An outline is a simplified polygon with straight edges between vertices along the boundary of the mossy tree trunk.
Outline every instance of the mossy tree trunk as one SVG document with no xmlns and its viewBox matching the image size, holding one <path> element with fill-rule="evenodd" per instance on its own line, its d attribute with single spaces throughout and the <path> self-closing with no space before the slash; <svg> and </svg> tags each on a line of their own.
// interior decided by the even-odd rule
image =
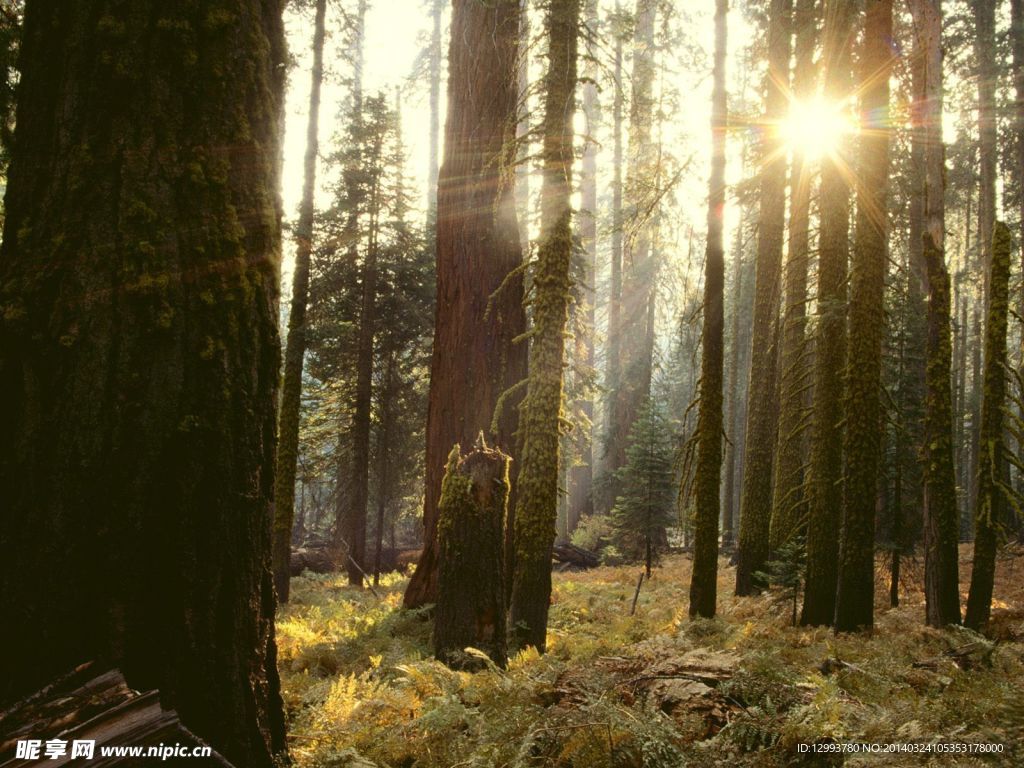
<svg viewBox="0 0 1024 768">
<path fill-rule="evenodd" d="M 463 653 L 464 648 L 472 647 L 485 652 L 500 668 L 507 664 L 503 555 L 505 523 L 509 490 L 509 456 L 487 447 L 481 434 L 473 451 L 461 458 L 458 444 L 450 452 L 438 507 L 439 590 L 434 619 L 433 641 L 435 657 L 453 666 L 474 667 L 474 661 Z"/>
<path fill-rule="evenodd" d="M 455 0 L 452 7 L 444 162 L 439 175 L 436 236 L 437 298 L 428 408 L 424 513 L 424 550 L 405 595 L 404 606 L 413 608 L 437 599 L 438 562 L 436 540 L 437 506 L 446 459 L 453 443 L 469 444 L 497 418 L 497 430 L 491 442 L 511 453 L 517 418 L 514 398 L 508 398 L 496 415 L 499 396 L 526 377 L 527 345 L 512 342 L 525 332 L 526 323 L 523 305 L 522 258 L 515 208 L 515 191 L 509 177 L 515 158 L 518 35 L 520 27 L 520 0 Z"/>
<path fill-rule="evenodd" d="M 754 574 L 764 570 L 767 561 L 772 499 L 771 487 L 777 413 L 777 340 L 785 217 L 786 156 L 776 132 L 766 130 L 761 149 L 760 215 L 757 248 L 750 378 L 747 402 L 747 419 L 735 590 L 736 595 L 750 595 L 757 589 Z M 769 125 L 784 118 L 788 108 L 788 90 L 791 48 L 792 0 L 772 0 L 768 25 L 769 64 L 766 85 L 765 122 Z"/>
<path fill-rule="evenodd" d="M 944 199 L 945 153 L 942 137 L 942 17 L 941 0 L 912 0 L 910 6 L 916 31 L 915 55 L 924 58 L 923 103 L 921 109 L 925 154 L 923 251 L 928 283 L 928 315 L 924 451 L 923 456 L 925 489 L 924 498 L 926 622 L 931 626 L 938 627 L 960 623 L 958 563 L 958 540 L 959 526 L 956 497 L 952 419 L 950 312 L 950 280 L 945 261 L 944 243 L 945 221 Z"/>
<path fill-rule="evenodd" d="M 1005 518 L 1009 479 L 1005 476 L 1006 456 L 1003 412 L 1006 396 L 1007 336 L 1009 305 L 1009 285 L 1012 238 L 1009 227 L 998 221 L 995 226 L 989 285 L 990 290 L 985 343 L 985 364 L 981 430 L 981 452 L 975 470 L 978 476 L 979 497 L 975 508 L 973 566 L 964 623 L 973 630 L 980 631 L 987 625 L 990 616 L 996 555 L 1000 525 Z"/>
<path fill-rule="evenodd" d="M 276 664 L 271 553 L 276 399 L 279 371 L 277 296 L 280 258 L 279 133 L 285 54 L 279 4 L 244 0 L 181 3 L 86 1 L 28 3 L 25 17 L 17 140 L 10 170 L 0 275 L 0 611 L 14 631 L 5 633 L 5 652 L 11 660 L 0 683 L 0 700 L 8 701 L 91 659 L 120 666 L 133 689 L 157 689 L 188 727 L 237 765 L 269 768 L 286 743 Z"/>
<path fill-rule="evenodd" d="M 706 247 L 701 370 L 697 435 L 697 456 L 694 483 L 696 509 L 694 523 L 694 555 L 689 597 L 689 616 L 713 617 L 716 613 L 723 419 L 724 296 L 724 262 L 723 221 L 726 192 L 726 152 L 727 110 L 726 73 L 728 0 L 715 0 L 715 37 L 711 127 L 712 137 L 712 160 L 709 188 Z"/>
<path fill-rule="evenodd" d="M 290 572 L 290 557 L 294 512 L 296 469 L 297 465 L 303 364 L 306 348 L 306 315 L 310 274 L 310 259 L 312 246 L 319 122 L 320 94 L 323 77 L 323 53 L 325 33 L 326 0 L 317 0 L 314 20 L 313 58 L 307 127 L 303 190 L 296 230 L 296 250 L 278 424 L 279 438 L 275 478 L 275 510 L 273 556 L 274 579 L 279 602 L 287 602 L 289 598 Z"/>
<path fill-rule="evenodd" d="M 844 169 L 847 159 L 842 157 L 843 146 L 835 148 L 839 157 L 822 157 L 820 196 L 820 221 L 817 307 L 818 317 L 814 369 L 814 403 L 808 491 L 807 581 L 800 623 L 814 625 L 831 625 L 834 620 L 838 568 L 840 511 L 842 506 L 843 431 L 843 373 L 846 363 L 847 269 L 849 254 L 850 183 Z M 846 0 L 826 0 L 823 61 L 826 85 L 826 99 L 847 100 L 851 93 L 851 52 L 856 6 Z"/>
<path fill-rule="evenodd" d="M 806 507 L 803 493 L 807 418 L 806 396 L 809 374 L 806 337 L 808 276 L 810 261 L 810 210 L 813 162 L 794 147 L 790 178 L 789 248 L 785 268 L 785 305 L 782 323 L 779 378 L 779 413 L 769 543 L 771 552 L 775 552 L 797 531 L 805 517 Z M 796 100 L 812 99 L 816 86 L 816 70 L 814 59 L 820 5 L 817 0 L 797 0 L 794 16 L 795 46 L 793 87 Z"/>
<path fill-rule="evenodd" d="M 545 81 L 545 106 L 543 140 L 543 179 L 541 195 L 541 235 L 533 278 L 533 314 L 527 391 L 520 408 L 520 467 L 517 477 L 515 524 L 516 553 L 510 614 L 515 647 L 534 646 L 540 653 L 545 651 L 548 613 L 551 591 L 551 557 L 559 490 L 559 438 L 561 430 L 565 339 L 571 288 L 573 130 L 577 73 L 577 52 L 580 0 L 551 0 L 546 23 L 549 38 L 548 69 Z"/>
<path fill-rule="evenodd" d="M 890 128 L 889 109 L 889 81 L 892 65 L 893 0 L 867 0 L 860 66 L 861 113 L 855 245 L 853 256 L 849 310 L 849 357 L 847 371 L 846 420 L 843 436 L 846 467 L 844 482 L 835 619 L 836 632 L 870 629 L 873 625 L 876 496 L 883 449 L 882 370 L 882 346 L 886 323 L 884 293 L 888 254 L 888 187 Z"/>
<path fill-rule="evenodd" d="M 1016 141 L 1016 150 L 1012 163 L 1018 220 L 1017 242 L 1024 244 L 1024 0 L 1010 0 L 1011 23 L 1010 38 L 1012 54 L 1012 68 L 1015 97 L 1013 122 Z M 1019 538 L 1024 542 L 1024 521 L 1017 510 L 1014 510 L 1013 523 Z M 1024 381 L 1024 334 L 1022 334 L 1018 354 L 1018 374 Z M 1024 470 L 1017 472 L 1017 483 L 1018 491 L 1024 490 Z M 1018 313 L 1024 316 L 1024 285 L 1019 298 Z M 1017 443 L 1017 455 L 1024 455 L 1024 436 Z M 1024 245 L 1021 245 L 1022 263 L 1024 263 Z"/>
</svg>

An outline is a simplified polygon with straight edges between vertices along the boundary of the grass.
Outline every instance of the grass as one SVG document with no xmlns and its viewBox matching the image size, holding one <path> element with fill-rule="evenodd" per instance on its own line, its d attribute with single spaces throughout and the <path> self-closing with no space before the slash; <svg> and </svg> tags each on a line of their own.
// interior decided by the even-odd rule
<svg viewBox="0 0 1024 768">
<path fill-rule="evenodd" d="M 1002 754 L 864 754 L 846 757 L 845 765 L 1024 765 L 1024 557 L 1002 559 L 997 575 L 993 641 L 961 629 L 935 630 L 923 626 L 923 596 L 915 583 L 904 588 L 899 609 L 888 609 L 886 584 L 879 578 L 875 631 L 871 637 L 789 626 L 789 606 L 771 595 L 747 598 L 732 597 L 733 568 L 720 562 L 719 617 L 691 622 L 686 616 L 690 561 L 685 555 L 670 556 L 643 587 L 635 616 L 628 616 L 639 567 L 623 566 L 555 576 L 548 653 L 541 658 L 531 650 L 514 657 L 507 672 L 491 668 L 478 673 L 453 672 L 431 658 L 429 614 L 400 608 L 406 580 L 392 575 L 383 581 L 380 598 L 344 585 L 344 575 L 306 576 L 292 580 L 292 602 L 278 613 L 279 660 L 293 758 L 298 768 L 426 768 L 544 766 L 571 768 L 622 767 L 843 765 L 842 757 L 801 752 L 801 745 L 842 743 L 1001 744 Z M 687 671 L 695 660 L 721 660 L 729 669 L 720 680 L 693 681 Z M 969 583 L 970 552 L 962 552 L 961 584 Z M 952 648 L 969 648 L 959 666 L 945 653 Z"/>
</svg>

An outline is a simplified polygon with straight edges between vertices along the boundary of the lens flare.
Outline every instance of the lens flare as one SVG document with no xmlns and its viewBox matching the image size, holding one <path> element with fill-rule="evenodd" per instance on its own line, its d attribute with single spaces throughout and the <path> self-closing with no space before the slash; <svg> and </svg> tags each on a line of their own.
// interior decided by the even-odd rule
<svg viewBox="0 0 1024 768">
<path fill-rule="evenodd" d="M 835 153 L 846 139 L 857 132 L 857 126 L 845 103 L 832 103 L 821 100 L 791 102 L 789 113 L 779 125 L 779 136 L 790 151 L 801 154 L 810 159 L 818 159 L 828 154 Z"/>
</svg>

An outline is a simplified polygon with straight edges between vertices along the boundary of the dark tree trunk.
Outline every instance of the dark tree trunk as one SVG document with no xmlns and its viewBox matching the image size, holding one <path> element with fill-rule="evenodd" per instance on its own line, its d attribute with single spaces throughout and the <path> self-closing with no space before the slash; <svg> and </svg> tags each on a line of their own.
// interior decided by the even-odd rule
<svg viewBox="0 0 1024 768">
<path fill-rule="evenodd" d="M 1017 234 L 1017 243 L 1024 243 L 1024 0 L 1010 0 L 1011 22 L 1010 36 L 1012 55 L 1012 68 L 1015 96 L 1013 125 L 1016 145 L 1012 168 L 1016 199 L 1019 230 Z M 1016 530 L 1020 539 L 1024 542 L 1024 521 L 1017 510 L 1011 510 L 1012 518 L 1011 523 Z M 1024 381 L 1024 334 L 1022 334 L 1018 354 L 1018 374 Z M 1024 471 L 1018 470 L 1017 477 L 1018 490 L 1024 488 Z M 1024 317 L 1024 285 L 1019 300 L 1019 313 Z M 1024 455 L 1024 436 L 1017 442 L 1018 456 Z M 1024 247 L 1021 248 L 1022 262 L 1024 262 Z"/>
<path fill-rule="evenodd" d="M 133 689 L 159 689 L 164 705 L 175 708 L 186 725 L 237 765 L 269 767 L 285 746 L 274 637 L 274 596 L 271 557 L 275 411 L 279 366 L 277 291 L 279 272 L 278 142 L 285 57 L 279 4 L 245 0 L 199 3 L 29 2 L 25 19 L 17 143 L 10 170 L 0 275 L 0 611 L 13 630 L 5 637 L 6 670 L 0 681 L 0 700 L 7 701 L 92 658 L 119 665 Z"/>
<path fill-rule="evenodd" d="M 723 221 L 726 192 L 726 134 L 728 117 L 726 84 L 727 26 L 728 0 L 715 0 L 715 37 L 711 129 L 712 137 L 712 157 L 708 202 L 701 369 L 697 434 L 697 455 L 694 485 L 696 508 L 694 524 L 694 556 L 689 595 L 689 615 L 711 618 L 716 612 L 723 418 L 724 296 L 724 264 Z"/>
<path fill-rule="evenodd" d="M 1012 236 L 1008 227 L 1001 222 L 996 222 L 989 280 L 989 302 L 985 343 L 985 365 L 981 431 L 981 451 L 976 468 L 979 492 L 975 510 L 973 566 L 964 623 L 970 628 L 980 632 L 987 624 L 990 616 L 999 528 L 1005 516 L 1009 477 L 1004 477 L 1005 456 L 1003 411 L 1006 391 L 1007 333 L 1009 306 L 1009 286 Z"/>
<path fill-rule="evenodd" d="M 515 525 L 516 555 L 510 613 L 516 647 L 534 646 L 541 654 L 545 651 L 548 613 L 551 593 L 551 554 L 555 536 L 555 520 L 559 488 L 559 442 L 563 389 L 564 338 L 571 290 L 573 129 L 577 68 L 577 44 L 581 0 L 552 0 L 548 11 L 549 67 L 546 78 L 543 147 L 544 174 L 541 195 L 541 232 L 533 278 L 533 314 L 527 392 L 520 407 L 520 466 L 517 478 Z"/>
<path fill-rule="evenodd" d="M 438 565 L 436 541 L 437 503 L 447 455 L 453 443 L 469 444 L 496 420 L 497 429 L 492 438 L 497 446 L 510 453 L 516 424 L 514 397 L 499 404 L 499 396 L 526 378 L 526 348 L 512 341 L 525 331 L 522 278 L 515 273 L 522 261 L 514 202 L 514 189 L 504 174 L 513 164 L 517 97 L 516 70 L 519 0 L 498 0 L 485 4 L 472 0 L 454 0 L 449 61 L 448 116 L 445 132 L 445 160 L 440 172 L 437 217 L 437 304 L 427 421 L 426 483 L 424 505 L 424 551 L 405 594 L 405 607 L 417 607 L 436 599 Z"/>
<path fill-rule="evenodd" d="M 383 161 L 383 135 L 377 134 L 371 156 L 365 160 L 372 176 L 368 202 L 366 247 L 361 272 L 361 297 L 356 356 L 356 384 L 351 433 L 352 447 L 352 479 L 343 527 L 346 549 L 345 567 L 350 585 L 362 586 L 366 567 L 366 543 L 369 494 L 369 473 L 374 361 L 374 345 L 377 321 L 378 243 L 382 202 L 381 176 Z"/>
<path fill-rule="evenodd" d="M 380 422 L 377 435 L 377 473 L 378 481 L 373 578 L 373 585 L 378 586 L 382 563 L 383 543 L 386 511 L 391 491 L 391 447 L 395 401 L 398 397 L 396 375 L 396 354 L 394 349 L 388 349 L 385 354 L 386 358 L 383 388 L 380 399 Z"/>
<path fill-rule="evenodd" d="M 924 58 L 923 104 L 921 108 L 925 153 L 923 252 L 928 278 L 928 320 L 926 377 L 927 385 L 923 460 L 925 485 L 924 500 L 926 621 L 930 626 L 939 627 L 960 623 L 958 564 L 958 523 L 952 431 L 950 311 L 950 281 L 945 262 L 944 232 L 945 228 L 944 193 L 945 152 L 942 137 L 942 19 L 941 0 L 912 0 L 910 5 L 916 28 L 915 55 Z"/>
<path fill-rule="evenodd" d="M 486 447 L 481 436 L 472 452 L 461 458 L 458 444 L 451 450 L 438 506 L 439 593 L 435 613 L 433 644 L 436 658 L 453 666 L 473 668 L 480 662 L 462 652 L 468 646 L 483 651 L 501 668 L 507 664 L 503 558 L 505 521 L 509 489 L 509 456 Z"/>
<path fill-rule="evenodd" d="M 886 319 L 884 292 L 888 255 L 889 96 L 889 79 L 893 61 L 891 47 L 893 20 L 892 0 L 867 0 L 860 67 L 861 114 L 855 245 L 853 256 L 849 310 L 849 363 L 847 371 L 847 408 L 843 447 L 846 465 L 840 541 L 835 623 L 836 631 L 854 631 L 873 627 L 874 580 L 875 500 L 881 467 L 883 442 L 882 379 L 882 350 Z"/>
<path fill-rule="evenodd" d="M 807 315 L 806 311 L 810 249 L 809 244 L 812 161 L 794 147 L 790 179 L 790 201 L 789 249 L 785 270 L 785 304 L 781 342 L 779 380 L 779 417 L 769 543 L 773 553 L 795 533 L 807 515 L 803 494 L 805 453 L 806 391 L 809 377 L 806 336 Z M 794 94 L 798 100 L 813 98 L 816 82 L 815 51 L 819 5 L 817 0 L 797 0 L 794 18 L 795 29 Z"/>
<path fill-rule="evenodd" d="M 291 548 L 298 446 L 303 364 L 306 348 L 306 316 L 310 271 L 318 141 L 320 93 L 323 76 L 323 54 L 325 31 L 326 0 L 317 0 L 314 25 L 313 56 L 306 143 L 303 190 L 296 232 L 296 252 L 278 423 L 279 437 L 275 479 L 275 511 L 273 557 L 274 579 L 279 601 L 285 603 L 289 600 L 290 571 L 289 564 Z"/>
<path fill-rule="evenodd" d="M 814 401 L 808 508 L 807 555 L 807 583 L 801 617 L 802 624 L 831 625 L 834 620 L 838 571 L 840 509 L 842 505 L 843 394 L 843 373 L 846 363 L 847 266 L 849 250 L 850 183 L 843 169 L 844 157 L 822 157 L 818 284 L 818 322 L 814 366 Z M 855 6 L 845 0 L 826 0 L 825 50 L 823 56 L 827 99 L 847 99 L 851 89 L 851 52 Z"/>
<path fill-rule="evenodd" d="M 745 465 L 742 489 L 735 593 L 748 596 L 756 590 L 754 573 L 764 570 L 767 561 L 772 499 L 771 487 L 777 411 L 777 337 L 785 211 L 786 156 L 777 137 L 764 138 L 760 193 L 760 216 L 757 248 L 750 384 L 748 390 Z M 786 115 L 791 47 L 792 0 L 772 0 L 768 33 L 769 62 L 765 116 L 766 121 L 781 120 Z"/>
</svg>

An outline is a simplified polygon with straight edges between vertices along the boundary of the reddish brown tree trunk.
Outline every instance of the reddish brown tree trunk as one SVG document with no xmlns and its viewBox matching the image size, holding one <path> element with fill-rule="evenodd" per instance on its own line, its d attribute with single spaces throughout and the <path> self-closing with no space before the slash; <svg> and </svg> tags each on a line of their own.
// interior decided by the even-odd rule
<svg viewBox="0 0 1024 768">
<path fill-rule="evenodd" d="M 499 396 L 525 379 L 527 346 L 512 341 L 525 331 L 522 278 L 514 272 L 523 265 L 515 211 L 514 187 L 507 173 L 514 161 L 517 90 L 516 61 L 520 0 L 496 0 L 486 4 L 471 0 L 454 0 L 449 57 L 448 115 L 445 133 L 445 160 L 440 172 L 437 211 L 437 304 L 427 422 L 426 475 L 424 509 L 424 550 L 404 597 L 406 608 L 436 601 L 438 564 L 436 540 L 437 506 L 446 459 L 454 443 L 470 445 L 482 429 L 491 435 L 491 443 L 515 457 L 513 442 L 516 420 L 515 397 L 498 404 Z"/>
</svg>

